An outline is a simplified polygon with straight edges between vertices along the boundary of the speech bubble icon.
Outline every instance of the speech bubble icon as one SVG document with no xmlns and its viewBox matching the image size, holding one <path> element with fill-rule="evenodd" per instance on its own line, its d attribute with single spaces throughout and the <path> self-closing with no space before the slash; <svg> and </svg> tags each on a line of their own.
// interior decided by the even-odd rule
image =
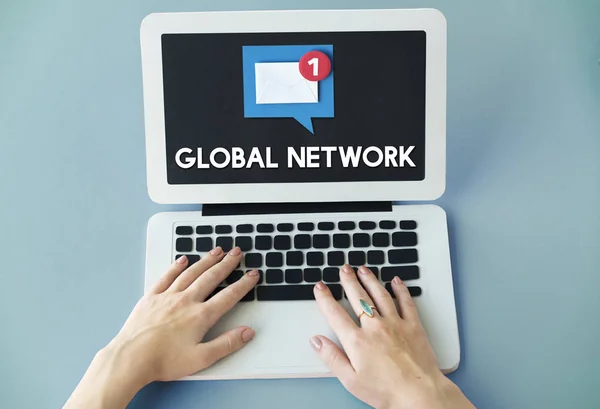
<svg viewBox="0 0 600 409">
<path fill-rule="evenodd" d="M 294 117 L 294 119 L 307 129 L 307 130 L 313 134 L 314 134 L 314 131 L 312 119 L 311 117 Z"/>
<path fill-rule="evenodd" d="M 333 70 L 326 78 L 318 82 L 318 101 L 314 103 L 273 103 L 274 101 L 267 103 L 258 103 L 257 98 L 257 76 L 256 65 L 260 67 L 262 63 L 283 63 L 287 62 L 298 63 L 303 56 L 312 51 L 318 51 L 325 54 L 333 62 L 333 45 L 296 45 L 292 46 L 242 46 L 243 68 L 244 115 L 247 118 L 292 118 L 314 135 L 313 118 L 334 118 L 334 74 Z"/>
</svg>

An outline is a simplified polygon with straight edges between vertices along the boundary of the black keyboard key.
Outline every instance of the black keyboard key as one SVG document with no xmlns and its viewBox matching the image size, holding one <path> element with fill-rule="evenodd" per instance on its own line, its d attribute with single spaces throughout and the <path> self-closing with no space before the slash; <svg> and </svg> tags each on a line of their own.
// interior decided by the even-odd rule
<svg viewBox="0 0 600 409">
<path fill-rule="evenodd" d="M 188 262 L 188 267 L 197 262 L 200 260 L 200 256 L 195 254 L 186 254 L 185 257 L 186 255 Z M 175 256 L 175 260 L 176 260 L 183 256 L 182 254 L 178 254 Z"/>
<path fill-rule="evenodd" d="M 257 268 L 262 266 L 263 262 L 263 258 L 261 253 L 247 253 L 245 256 L 245 261 L 246 267 L 251 268 Z"/>
<path fill-rule="evenodd" d="M 253 245 L 252 244 L 252 238 L 249 236 L 239 236 L 235 238 L 235 245 L 239 247 L 244 252 L 252 250 Z"/>
<path fill-rule="evenodd" d="M 289 236 L 279 235 L 274 237 L 274 249 L 279 250 L 289 250 L 291 247 L 291 237 Z"/>
<path fill-rule="evenodd" d="M 404 230 L 414 230 L 417 228 L 417 224 L 416 221 L 410 220 L 404 220 L 400 222 L 400 228 Z"/>
<path fill-rule="evenodd" d="M 293 231 L 294 226 L 290 223 L 279 223 L 277 226 L 277 231 L 282 232 L 289 232 Z"/>
<path fill-rule="evenodd" d="M 255 248 L 258 250 L 271 250 L 272 248 L 272 237 L 270 236 L 256 236 L 255 241 Z"/>
<path fill-rule="evenodd" d="M 373 251 L 368 251 L 367 256 L 367 260 L 369 264 L 371 264 L 380 265 L 384 263 L 384 252 L 380 250 L 371 250 Z"/>
<path fill-rule="evenodd" d="M 373 246 L 376 247 L 388 247 L 390 243 L 389 234 L 387 233 L 377 233 L 373 234 Z"/>
<path fill-rule="evenodd" d="M 407 264 L 414 263 L 418 261 L 418 254 L 416 249 L 405 249 L 401 250 L 388 250 L 388 260 L 390 264 Z"/>
<path fill-rule="evenodd" d="M 252 233 L 254 228 L 252 224 L 242 224 L 237 226 L 236 227 L 236 232 L 239 233 Z"/>
<path fill-rule="evenodd" d="M 277 284 L 282 283 L 284 278 L 283 273 L 283 271 L 279 269 L 267 269 L 266 272 L 266 280 L 265 280 L 267 284 Z"/>
<path fill-rule="evenodd" d="M 328 267 L 323 270 L 323 281 L 328 282 L 338 282 L 340 281 L 339 274 L 339 268 L 332 267 Z"/>
<path fill-rule="evenodd" d="M 176 229 L 175 233 L 178 235 L 192 235 L 193 233 L 193 228 L 190 226 L 178 226 Z"/>
<path fill-rule="evenodd" d="M 231 237 L 218 237 L 216 240 L 216 245 L 221 247 L 222 248 L 224 252 L 226 252 L 230 251 L 233 247 L 233 238 Z"/>
<path fill-rule="evenodd" d="M 333 266 L 341 266 L 343 265 L 345 261 L 345 257 L 344 252 L 340 251 L 331 251 L 333 252 L 328 252 L 327 257 L 328 265 Z"/>
<path fill-rule="evenodd" d="M 299 234 L 294 237 L 294 248 L 297 249 L 309 249 L 311 246 L 311 236 L 307 234 Z"/>
<path fill-rule="evenodd" d="M 409 287 L 407 287 L 409 292 L 412 297 L 417 297 L 421 295 L 422 291 L 421 287 L 413 286 Z M 395 295 L 392 289 L 392 287 L 391 283 L 387 283 L 386 282 L 385 287 L 393 298 L 395 298 Z"/>
<path fill-rule="evenodd" d="M 257 286 L 257 300 L 262 301 L 277 301 L 300 300 L 314 300 L 314 285 L 282 285 L 278 286 Z M 338 284 L 329 284 L 328 286 L 336 300 L 341 300 L 342 296 L 342 287 Z"/>
<path fill-rule="evenodd" d="M 332 222 L 319 222 L 317 226 L 319 230 L 324 231 L 329 231 L 334 230 L 335 226 L 336 225 Z"/>
<path fill-rule="evenodd" d="M 283 255 L 282 253 L 278 253 L 270 252 L 272 253 L 267 253 L 266 258 L 266 265 L 269 267 L 279 267 L 283 266 Z"/>
<path fill-rule="evenodd" d="M 304 256 L 302 252 L 300 251 L 291 251 L 286 253 L 286 264 L 289 266 L 299 266 L 303 264 L 304 260 Z"/>
<path fill-rule="evenodd" d="M 291 284 L 297 284 L 302 282 L 303 280 L 303 273 L 302 269 L 288 269 L 286 270 L 285 271 L 285 282 Z"/>
<path fill-rule="evenodd" d="M 306 264 L 309 266 L 322 266 L 324 263 L 324 256 L 322 252 L 308 252 L 306 255 Z"/>
<path fill-rule="evenodd" d="M 176 241 L 176 251 L 181 252 L 188 252 L 192 251 L 193 247 L 193 240 L 190 238 L 178 238 Z"/>
<path fill-rule="evenodd" d="M 304 269 L 304 281 L 308 282 L 309 283 L 316 283 L 320 281 L 321 281 L 321 269 L 317 268 L 308 268 Z"/>
<path fill-rule="evenodd" d="M 196 251 L 200 252 L 204 252 L 212 250 L 213 246 L 213 242 L 212 238 L 208 237 L 198 237 L 200 238 L 196 238 Z"/>
<path fill-rule="evenodd" d="M 209 225 L 202 225 L 196 227 L 196 233 L 200 235 L 208 234 L 212 234 L 213 232 L 213 227 Z"/>
<path fill-rule="evenodd" d="M 379 278 L 379 268 L 377 267 L 370 266 L 368 267 L 375 276 L 375 277 Z"/>
<path fill-rule="evenodd" d="M 366 256 L 364 252 L 362 251 L 350 251 L 348 255 L 348 263 L 353 266 L 360 266 L 365 264 L 366 262 Z"/>
<path fill-rule="evenodd" d="M 351 221 L 342 221 L 338 223 L 338 226 L 339 230 L 346 231 L 352 230 L 355 229 L 356 225 L 355 222 Z"/>
<path fill-rule="evenodd" d="M 387 267 L 383 267 L 381 271 L 381 275 L 382 281 L 387 282 L 392 281 L 395 276 L 397 276 L 404 281 L 418 279 L 420 276 L 419 271 L 419 267 L 414 265 L 409 266 L 401 266 Z"/>
<path fill-rule="evenodd" d="M 253 288 L 239 301 L 243 302 L 254 301 L 255 297 L 255 289 Z"/>
<path fill-rule="evenodd" d="M 218 234 L 229 234 L 233 232 L 232 226 L 228 225 L 217 225 L 215 228 L 215 233 Z"/>
<path fill-rule="evenodd" d="M 417 234 L 414 232 L 396 232 L 392 234 L 392 245 L 395 247 L 411 247 L 417 245 Z"/>
<path fill-rule="evenodd" d="M 370 237 L 369 234 L 365 233 L 355 233 L 352 240 L 353 242 L 353 246 L 357 248 L 362 248 L 369 247 L 371 243 Z"/>
<path fill-rule="evenodd" d="M 350 246 L 350 238 L 349 234 L 334 234 L 333 237 L 333 247 L 336 248 L 349 248 Z"/>
<path fill-rule="evenodd" d="M 330 239 L 329 235 L 323 234 L 315 234 L 313 237 L 313 247 L 317 249 L 322 249 L 329 248 L 330 246 Z"/>
<path fill-rule="evenodd" d="M 396 223 L 395 221 L 385 220 L 379 222 L 379 226 L 381 229 L 390 230 L 395 229 L 396 227 Z"/>
<path fill-rule="evenodd" d="M 359 222 L 359 228 L 362 230 L 374 230 L 376 227 L 376 223 L 371 221 L 363 221 Z"/>
<path fill-rule="evenodd" d="M 226 279 L 226 281 L 228 284 L 232 284 L 236 282 L 242 278 L 244 274 L 244 272 L 240 270 L 234 270 Z"/>
<path fill-rule="evenodd" d="M 256 228 L 257 232 L 262 233 L 270 233 L 274 231 L 274 227 L 272 224 L 268 224 L 262 223 L 264 224 L 258 224 Z"/>
<path fill-rule="evenodd" d="M 259 274 L 259 277 L 258 284 L 262 284 L 263 282 L 263 278 L 264 274 L 262 270 L 258 270 Z M 251 272 L 249 271 L 254 271 L 250 269 L 251 270 L 246 270 L 246 273 Z"/>
<path fill-rule="evenodd" d="M 315 227 L 314 223 L 308 222 L 304 222 L 302 223 L 298 223 L 297 227 L 299 231 L 313 231 Z"/>
</svg>

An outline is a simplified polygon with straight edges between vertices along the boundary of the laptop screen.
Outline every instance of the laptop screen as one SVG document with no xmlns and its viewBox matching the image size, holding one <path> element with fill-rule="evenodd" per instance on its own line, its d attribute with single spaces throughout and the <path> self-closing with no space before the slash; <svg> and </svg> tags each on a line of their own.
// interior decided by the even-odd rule
<svg viewBox="0 0 600 409">
<path fill-rule="evenodd" d="M 422 31 L 378 31 L 363 32 L 162 34 L 162 43 L 167 180 L 170 185 L 375 181 L 422 181 L 425 177 L 426 32 Z"/>
</svg>

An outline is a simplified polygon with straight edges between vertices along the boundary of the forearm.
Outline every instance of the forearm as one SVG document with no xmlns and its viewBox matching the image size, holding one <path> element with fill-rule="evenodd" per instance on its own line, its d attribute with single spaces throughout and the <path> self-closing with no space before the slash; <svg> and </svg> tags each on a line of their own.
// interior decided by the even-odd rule
<svg viewBox="0 0 600 409">
<path fill-rule="evenodd" d="M 76 389 L 62 409 L 125 409 L 138 391 L 146 385 L 145 381 L 131 372 L 131 368 L 128 364 L 126 355 L 122 349 L 107 347 L 97 354 Z"/>
</svg>

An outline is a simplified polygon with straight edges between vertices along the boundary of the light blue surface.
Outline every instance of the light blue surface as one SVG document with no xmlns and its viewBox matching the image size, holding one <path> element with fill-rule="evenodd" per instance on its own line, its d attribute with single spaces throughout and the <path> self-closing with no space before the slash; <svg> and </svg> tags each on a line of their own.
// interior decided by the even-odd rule
<svg viewBox="0 0 600 409">
<path fill-rule="evenodd" d="M 600 159 L 600 4 L 599 0 L 441 1 L 368 1 L 370 7 L 434 6 L 444 11 L 449 21 L 448 146 L 448 187 L 439 202 L 448 212 L 463 351 L 461 367 L 452 377 L 480 408 L 600 408 Z M 140 58 L 138 32 L 140 20 L 149 12 L 285 7 L 282 1 L 183 1 L 133 0 L 129 1 L 21 0 L 0 4 L 0 261 L 0 408 L 38 409 L 60 407 L 74 388 L 94 354 L 117 332 L 142 292 L 146 221 L 156 211 L 181 208 L 152 204 L 146 192 Z M 151 385 L 138 396 L 131 408 L 363 408 L 334 379 L 179 383 Z M 365 1 L 304 0 L 284 2 L 288 8 L 363 7 Z"/>
</svg>

